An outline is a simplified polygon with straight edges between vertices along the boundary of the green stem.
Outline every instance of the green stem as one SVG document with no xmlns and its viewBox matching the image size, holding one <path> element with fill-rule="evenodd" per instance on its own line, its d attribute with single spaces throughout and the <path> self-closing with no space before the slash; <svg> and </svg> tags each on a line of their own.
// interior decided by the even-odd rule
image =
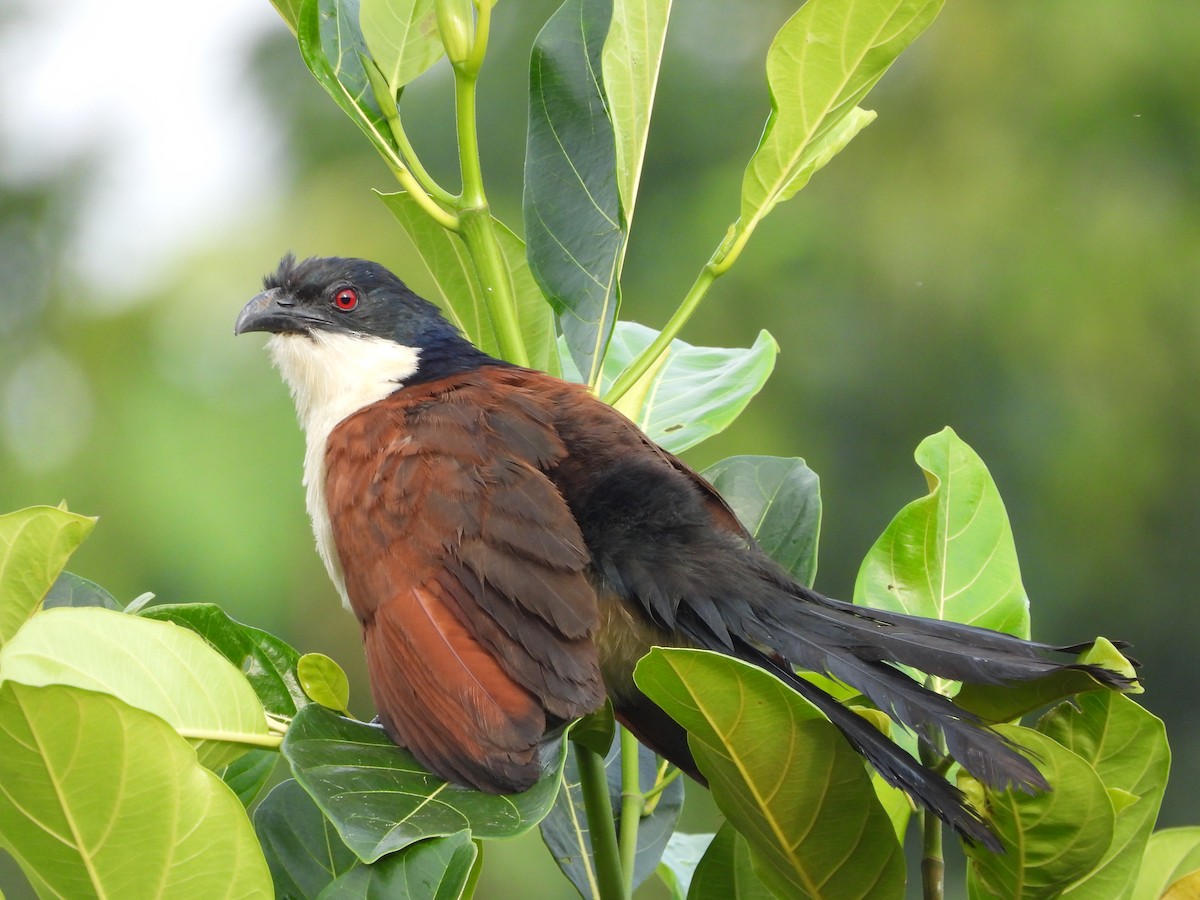
<svg viewBox="0 0 1200 900">
<path fill-rule="evenodd" d="M 635 862 L 640 821 L 644 811 L 646 800 L 641 790 L 639 764 L 640 746 L 636 737 L 627 729 L 620 728 L 621 744 L 622 799 L 619 830 L 620 860 L 623 877 L 623 886 L 627 897 L 632 894 Z"/>
<path fill-rule="evenodd" d="M 386 158 L 386 161 L 400 185 L 434 221 L 449 231 L 456 232 L 460 231 L 460 219 L 452 213 L 445 210 L 424 190 L 406 166 L 398 163 L 396 159 Z"/>
<path fill-rule="evenodd" d="M 407 136 L 400 118 L 398 114 L 385 117 L 405 163 L 422 189 L 440 204 L 451 205 L 456 201 L 456 197 L 440 185 L 423 166 Z"/>
<path fill-rule="evenodd" d="M 283 738 L 281 734 L 260 734 L 228 732 L 217 729 L 177 728 L 177 733 L 186 738 L 242 744 L 272 749 L 279 748 Z"/>
<path fill-rule="evenodd" d="M 597 877 L 601 900 L 629 900 L 622 872 L 621 861 L 603 757 L 581 744 L 575 743 L 575 750 Z"/>
<path fill-rule="evenodd" d="M 657 337 L 619 376 L 603 399 L 611 405 L 621 398 L 655 363 L 666 350 L 696 310 L 715 280 L 726 272 L 737 259 L 748 237 L 748 232 L 739 233 L 736 224 L 727 231 L 726 235 L 703 268 L 681 303 Z"/>
<path fill-rule="evenodd" d="M 507 267 L 503 259 L 483 184 L 476 122 L 476 79 L 488 37 L 491 7 L 488 2 L 479 6 L 476 27 L 476 42 L 467 65 L 454 68 L 457 130 L 463 191 L 458 202 L 458 229 L 468 249 L 484 292 L 484 300 L 503 358 L 518 365 L 528 366 L 529 359 L 519 325 Z"/>
<path fill-rule="evenodd" d="M 922 856 L 921 867 L 923 900 L 944 900 L 945 868 L 943 850 L 943 825 L 940 819 L 928 809 L 921 809 L 920 814 L 922 829 Z M 947 761 L 943 748 L 932 748 L 922 742 L 920 748 L 920 756 L 923 764 L 936 771 Z"/>
</svg>

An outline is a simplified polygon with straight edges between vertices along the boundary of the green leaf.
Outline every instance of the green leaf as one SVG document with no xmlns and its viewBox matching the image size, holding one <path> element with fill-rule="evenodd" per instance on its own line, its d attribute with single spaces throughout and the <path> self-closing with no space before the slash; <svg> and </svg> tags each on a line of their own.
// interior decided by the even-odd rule
<svg viewBox="0 0 1200 900">
<path fill-rule="evenodd" d="M 59 684 L 108 693 L 137 708 L 157 714 L 192 743 L 200 761 L 211 769 L 229 764 L 268 732 L 263 708 L 244 676 L 193 632 L 173 625 L 95 607 L 50 609 L 35 617 L 0 651 L 0 679 L 33 686 Z"/>
<path fill-rule="evenodd" d="M 1071 886 L 1062 896 L 1080 900 L 1127 897 L 1137 877 L 1144 851 L 1159 811 L 1170 767 L 1170 754 L 1163 722 L 1127 697 L 1108 690 L 1078 697 L 1071 703 L 1062 703 L 1039 721 L 1037 729 L 1090 763 L 1111 795 L 1117 790 L 1125 794 L 1116 813 L 1113 840 L 1100 864 L 1083 879 Z"/>
<path fill-rule="evenodd" d="M 671 0 L 614 0 L 611 25 L 602 52 L 603 81 L 615 137 L 616 172 L 621 204 L 627 223 L 632 222 L 671 5 Z"/>
<path fill-rule="evenodd" d="M 346 674 L 334 660 L 324 654 L 318 653 L 306 653 L 298 660 L 296 669 L 298 678 L 305 692 L 312 701 L 337 712 L 347 713 L 349 701 L 349 684 Z"/>
<path fill-rule="evenodd" d="M 693 346 L 677 339 L 671 342 L 667 354 L 617 402 L 616 407 L 640 426 L 654 441 L 672 453 L 679 453 L 722 431 L 733 422 L 764 384 L 773 369 L 778 346 L 769 333 L 761 330 L 752 348 L 729 349 Z M 623 321 L 617 323 L 602 369 L 599 392 L 602 396 L 620 374 L 657 337 L 658 331 L 636 323 Z M 568 378 L 577 375 L 568 369 Z"/>
<path fill-rule="evenodd" d="M 726 823 L 717 833 L 696 868 L 686 900 L 773 900 L 776 896 L 756 874 L 749 843 L 730 824 Z"/>
<path fill-rule="evenodd" d="M 144 618 L 173 622 L 197 633 L 210 645 L 241 670 L 257 694 L 266 711 L 272 715 L 289 718 L 310 702 L 299 683 L 295 671 L 299 656 L 297 651 L 280 639 L 264 631 L 240 623 L 231 618 L 219 607 L 213 604 L 180 604 L 151 607 L 139 614 Z"/>
<path fill-rule="evenodd" d="M 361 0 L 358 22 L 367 48 L 372 58 L 386 79 L 390 89 L 394 93 L 417 78 L 439 60 L 444 53 L 438 30 L 434 0 Z"/>
<path fill-rule="evenodd" d="M 978 846 L 964 846 L 969 862 L 968 879 L 973 896 L 1028 897 L 1053 897 L 1100 862 L 1112 841 L 1114 832 L 1114 811 L 1103 782 L 1086 760 L 1043 734 L 1021 726 L 999 725 L 996 730 L 1027 751 L 1054 790 L 1031 795 L 1011 789 L 999 794 L 989 792 L 986 816 L 1007 851 L 998 855 Z M 960 774 L 960 783 L 970 777 Z"/>
<path fill-rule="evenodd" d="M 477 273 L 462 239 L 433 221 L 406 192 L 378 195 L 405 230 L 437 286 L 439 294 L 435 299 L 447 316 L 473 344 L 491 355 L 500 356 L 500 348 Z M 509 279 L 520 329 L 533 367 L 557 375 L 561 371 L 552 310 L 530 272 L 525 243 L 501 222 L 492 219 Z"/>
<path fill-rule="evenodd" d="M 43 609 L 62 607 L 101 607 L 113 610 L 122 610 L 123 606 L 104 589 L 95 583 L 66 571 L 62 571 L 45 597 L 42 604 Z"/>
<path fill-rule="evenodd" d="M 816 576 L 821 507 L 818 475 L 808 467 L 803 459 L 760 456 L 735 456 L 719 461 L 701 473 L 720 493 L 766 553 L 801 583 L 811 586 Z"/>
<path fill-rule="evenodd" d="M 1158 900 L 1170 886 L 1183 877 L 1200 868 L 1200 825 L 1165 829 L 1155 832 L 1148 841 L 1143 860 L 1130 900 Z"/>
<path fill-rule="evenodd" d="M 279 751 L 272 749 L 261 749 L 248 751 L 223 768 L 216 770 L 216 774 L 224 781 L 237 796 L 244 807 L 248 808 L 254 803 L 273 774 L 280 759 Z"/>
<path fill-rule="evenodd" d="M 558 314 L 571 358 L 587 383 L 595 384 L 619 305 L 618 272 L 626 234 L 617 184 L 614 134 L 602 88 L 601 55 L 612 13 L 612 0 L 565 0 L 538 35 L 531 56 L 529 123 L 525 167 L 524 220 L 531 272 Z"/>
<path fill-rule="evenodd" d="M 410 898 L 416 900 L 456 900 L 463 897 L 479 854 L 478 847 L 467 830 L 444 837 L 422 840 L 398 852 L 390 854 L 371 865 L 360 863 L 338 878 L 320 895 L 322 900 L 358 900 L 362 898 Z"/>
<path fill-rule="evenodd" d="M 555 799 L 565 757 L 565 742 L 543 750 L 544 758 L 553 764 L 531 789 L 514 795 L 490 795 L 448 783 L 427 772 L 408 752 L 392 743 L 381 727 L 346 719 L 313 703 L 298 712 L 281 745 L 297 780 L 313 796 L 345 842 L 363 862 L 370 862 L 425 838 L 445 836 L 467 829 L 480 839 L 518 836 L 533 827 L 546 815 Z"/>
<path fill-rule="evenodd" d="M 287 779 L 274 787 L 254 812 L 253 823 L 270 869 L 277 897 L 314 898 L 337 877 L 353 868 L 358 862 L 357 857 L 343 842 L 315 802 L 294 779 Z"/>
<path fill-rule="evenodd" d="M 237 799 L 215 775 L 197 764 L 194 751 L 160 718 L 107 695 L 64 686 L 33 687 L 7 681 L 0 689 L 0 841 L 9 849 L 41 896 L 90 897 L 185 896 L 211 898 L 272 896 L 269 873 L 247 817 Z"/>
<path fill-rule="evenodd" d="M 368 51 L 359 24 L 359 0 L 300 0 L 297 36 L 302 57 L 316 79 L 391 165 L 403 164 L 392 140 L 389 126 L 379 109 L 362 61 Z"/>
<path fill-rule="evenodd" d="M 670 893 L 671 900 L 686 900 L 697 866 L 715 837 L 713 833 L 691 834 L 676 831 L 672 834 L 662 855 L 657 872 Z"/>
<path fill-rule="evenodd" d="M 616 727 L 611 699 L 606 697 L 604 705 L 597 710 L 578 719 L 571 727 L 568 733 L 568 740 L 581 744 L 600 756 L 607 756 L 613 744 Z"/>
<path fill-rule="evenodd" d="M 562 783 L 552 809 L 540 824 L 541 835 L 558 865 L 584 897 L 592 896 L 598 888 L 581 782 L 575 756 L 575 748 L 570 747 L 562 776 Z M 662 791 L 651 813 L 641 818 L 638 829 L 633 881 L 635 888 L 653 874 L 677 822 L 684 800 L 683 779 L 677 778 Z M 611 803 L 618 826 L 623 786 L 622 782 L 620 741 L 614 741 L 608 749 L 604 762 Z M 660 761 L 652 751 L 639 743 L 639 786 L 644 793 L 655 786 Z"/>
<path fill-rule="evenodd" d="M 869 3 L 846 3 L 833 0 L 810 0 L 779 30 L 767 54 L 767 73 L 773 107 L 760 142 L 743 177 L 740 219 L 736 227 L 738 234 L 749 234 L 776 204 L 792 196 L 820 166 L 834 156 L 873 116 L 856 107 L 899 54 L 924 30 L 940 10 L 943 0 L 875 0 Z"/>
<path fill-rule="evenodd" d="M 832 724 L 787 686 L 762 670 L 734 659 L 706 651 L 655 648 L 636 665 L 635 680 L 642 691 L 689 731 L 689 745 L 721 811 L 750 843 L 759 874 L 780 896 L 845 898 L 901 896 L 904 882 L 903 858 L 890 821 L 877 800 L 862 761 Z"/>
<path fill-rule="evenodd" d="M 60 574 L 68 558 L 90 533 L 95 524 L 96 519 L 77 515 L 57 507 L 35 506 L 0 516 L 0 646 L 13 637 L 25 622 L 39 609 L 39 605 Z"/>
<path fill-rule="evenodd" d="M 296 34 L 301 4 L 300 0 L 271 0 L 272 4 L 280 15 L 291 31 Z"/>
<path fill-rule="evenodd" d="M 870 550 L 860 570 L 855 589 L 855 602 L 867 606 L 981 626 L 1029 638 L 1028 599 L 1022 584 L 1011 528 L 999 493 L 981 458 L 948 427 L 922 441 L 915 454 L 929 484 L 930 493 L 904 507 Z"/>
</svg>

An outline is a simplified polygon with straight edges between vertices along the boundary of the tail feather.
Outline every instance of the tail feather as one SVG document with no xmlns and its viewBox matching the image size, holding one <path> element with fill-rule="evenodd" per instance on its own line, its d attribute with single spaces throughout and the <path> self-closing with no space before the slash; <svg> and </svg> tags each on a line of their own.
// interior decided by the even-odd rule
<svg viewBox="0 0 1200 900">
<path fill-rule="evenodd" d="M 926 767 L 876 729 L 873 725 L 812 683 L 798 677 L 787 667 L 770 658 L 741 639 L 734 638 L 738 656 L 765 669 L 784 681 L 825 715 L 842 733 L 854 748 L 865 757 L 887 782 L 905 791 L 949 825 L 968 842 L 978 842 L 994 852 L 1002 852 L 1003 848 L 995 834 L 977 811 L 970 806 L 962 792 L 939 775 Z"/>
</svg>

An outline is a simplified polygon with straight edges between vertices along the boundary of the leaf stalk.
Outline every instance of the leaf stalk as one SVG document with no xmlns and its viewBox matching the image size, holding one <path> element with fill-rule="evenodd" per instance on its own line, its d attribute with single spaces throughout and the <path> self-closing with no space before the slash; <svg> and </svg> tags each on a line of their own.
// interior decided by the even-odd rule
<svg viewBox="0 0 1200 900">
<path fill-rule="evenodd" d="M 620 862 L 623 879 L 623 886 L 626 896 L 632 896 L 639 825 L 646 806 L 646 797 L 641 791 L 639 762 L 640 746 L 636 737 L 627 728 L 620 728 L 620 740 L 622 791 L 619 837 Z"/>
<path fill-rule="evenodd" d="M 603 756 L 577 742 L 575 747 L 585 811 L 592 843 L 593 856 L 601 900 L 629 900 L 630 896 L 626 889 Z"/>
</svg>

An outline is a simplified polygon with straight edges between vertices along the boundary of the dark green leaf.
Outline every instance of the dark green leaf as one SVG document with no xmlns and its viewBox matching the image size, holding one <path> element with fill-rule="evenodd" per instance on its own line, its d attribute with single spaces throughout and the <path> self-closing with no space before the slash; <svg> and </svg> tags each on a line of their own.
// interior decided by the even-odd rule
<svg viewBox="0 0 1200 900">
<path fill-rule="evenodd" d="M 756 871 L 783 897 L 900 897 L 904 881 L 903 857 L 890 820 L 878 801 L 862 761 L 832 724 L 787 686 L 760 669 L 725 656 L 705 651 L 655 648 L 638 663 L 634 676 L 638 687 L 689 731 L 689 745 L 721 811 L 747 840 L 756 859 Z"/>
<path fill-rule="evenodd" d="M 624 241 L 624 226 L 617 183 L 614 134 L 602 88 L 601 55 L 612 12 L 611 0 L 566 0 L 538 35 L 531 58 L 529 124 L 525 169 L 524 217 L 530 267 L 543 292 L 558 313 L 571 357 L 586 382 L 595 384 L 619 304 L 618 274 Z"/>
<path fill-rule="evenodd" d="M 267 860 L 278 897 L 315 898 L 337 877 L 353 868 L 359 861 L 352 851 L 347 848 L 315 802 L 294 779 L 288 779 L 273 788 L 255 811 L 253 818 L 255 829 Z"/>
<path fill-rule="evenodd" d="M 61 685 L 37 687 L 7 681 L 0 688 L 0 841 L 18 861 L 40 896 L 121 898 L 153 895 L 213 898 L 268 896 L 271 878 L 244 810 L 220 779 L 198 764 L 193 748 L 157 715 L 132 707 L 113 696 Z"/>
<path fill-rule="evenodd" d="M 271 777 L 280 758 L 278 751 L 271 749 L 260 749 L 247 752 L 216 773 L 238 797 L 244 807 L 249 808 L 255 801 Z"/>
<path fill-rule="evenodd" d="M 555 861 L 584 897 L 592 896 L 596 880 L 589 829 L 574 747 L 570 747 L 563 775 L 563 782 L 551 811 L 541 822 L 541 834 Z M 662 792 L 651 813 L 640 820 L 634 868 L 634 886 L 639 885 L 653 873 L 673 831 L 683 805 L 684 789 L 682 778 L 676 778 Z M 619 828 L 622 793 L 621 754 L 620 741 L 614 741 L 608 749 L 605 765 L 611 804 Z M 654 787 L 659 771 L 659 760 L 653 752 L 639 744 L 639 784 L 644 793 Z"/>
<path fill-rule="evenodd" d="M 679 453 L 722 431 L 731 424 L 759 391 L 773 369 L 779 347 L 768 332 L 760 331 L 752 347 L 731 349 L 693 346 L 677 339 L 672 341 L 666 353 L 615 403 L 615 407 L 639 425 L 654 441 L 673 453 Z M 603 396 L 620 374 L 657 336 L 659 332 L 633 322 L 617 322 L 601 371 L 599 393 Z"/>
<path fill-rule="evenodd" d="M 405 230 L 438 288 L 439 294 L 435 299 L 446 314 L 471 342 L 489 354 L 500 356 L 499 345 L 475 267 L 461 238 L 431 219 L 408 194 L 401 192 L 379 195 Z M 561 371 L 552 309 L 543 296 L 530 271 L 524 242 L 498 220 L 493 221 L 515 304 L 518 321 L 532 367 L 558 375 Z"/>
<path fill-rule="evenodd" d="M 600 756 L 607 756 L 613 744 L 616 728 L 611 700 L 606 698 L 604 705 L 599 709 L 577 720 L 572 726 L 568 734 L 570 741 L 582 744 Z"/>
<path fill-rule="evenodd" d="M 324 654 L 318 653 L 306 653 L 297 661 L 296 673 L 303 689 L 310 699 L 329 709 L 344 713 L 348 711 L 349 697 L 349 683 L 346 674 L 336 662 Z"/>
<path fill-rule="evenodd" d="M 36 506 L 0 516 L 0 646 L 13 637 L 21 626 L 39 609 L 39 605 L 58 577 L 70 556 L 92 530 L 97 520 L 68 512 L 58 507 Z"/>
<path fill-rule="evenodd" d="M 195 631 L 246 675 L 267 712 L 277 716 L 289 717 L 309 702 L 294 672 L 300 654 L 282 640 L 266 632 L 240 623 L 232 619 L 218 606 L 211 604 L 181 604 L 151 607 L 141 613 L 143 617 L 174 622 Z"/>
<path fill-rule="evenodd" d="M 730 823 L 726 823 L 716 834 L 696 867 L 686 900 L 775 900 L 776 896 L 756 875 L 749 845 Z"/>
<path fill-rule="evenodd" d="M 1149 839 L 1136 884 L 1131 895 L 1131 900 L 1158 900 L 1168 888 L 1178 880 L 1190 873 L 1200 869 L 1200 825 L 1165 829 L 1155 832 Z"/>
<path fill-rule="evenodd" d="M 299 16 L 300 4 L 300 0 L 271 0 L 272 4 L 293 33 L 297 32 L 297 27 Z"/>
<path fill-rule="evenodd" d="M 466 830 L 444 837 L 422 840 L 398 852 L 389 854 L 370 866 L 360 863 L 334 881 L 320 896 L 322 900 L 389 900 L 400 898 L 407 900 L 460 900 L 473 872 L 479 849 Z"/>
<path fill-rule="evenodd" d="M 107 591 L 93 582 L 69 572 L 62 571 L 43 600 L 43 609 L 59 607 L 83 607 L 96 606 L 118 611 L 124 608 Z"/>
<path fill-rule="evenodd" d="M 862 605 L 986 627 L 1029 638 L 1028 599 L 1022 585 L 1010 524 L 997 487 L 979 456 L 948 427 L 922 441 L 916 452 L 916 460 L 924 471 L 931 492 L 903 508 L 869 552 L 859 572 L 854 597 Z"/>
<path fill-rule="evenodd" d="M 1081 881 L 1071 886 L 1063 896 L 1079 900 L 1100 900 L 1128 896 L 1137 877 L 1147 842 L 1156 820 L 1166 784 L 1170 765 L 1170 755 L 1164 723 L 1127 697 L 1108 690 L 1077 697 L 1074 702 L 1061 704 L 1041 719 L 1036 728 L 1082 758 L 1092 766 L 1107 789 L 1128 792 L 1136 801 L 1116 811 L 1113 840 L 1100 864 Z"/>
<path fill-rule="evenodd" d="M 821 503 L 818 477 L 802 459 L 759 456 L 736 456 L 717 462 L 701 474 L 716 487 L 746 528 L 751 532 L 767 554 L 784 567 L 801 583 L 811 586 L 816 575 L 818 542 L 821 519 Z"/>
<path fill-rule="evenodd" d="M 302 57 L 316 79 L 342 109 L 361 129 L 380 153 L 394 166 L 402 163 L 392 139 L 389 127 L 378 107 L 362 59 L 368 52 L 359 25 L 359 0 L 300 0 L 297 36 Z"/>
<path fill-rule="evenodd" d="M 447 783 L 426 771 L 408 752 L 392 743 L 381 727 L 347 719 L 312 703 L 298 712 L 284 739 L 282 750 L 297 780 L 311 794 L 336 827 L 344 842 L 366 863 L 425 838 L 447 836 L 468 828 L 477 838 L 513 837 L 530 829 L 549 811 L 556 794 L 565 757 L 565 742 L 543 749 L 543 758 L 551 763 L 545 775 L 530 790 L 514 795 L 491 795 Z"/>
<path fill-rule="evenodd" d="M 996 730 L 1027 751 L 1054 790 L 1030 794 L 1010 789 L 1002 793 L 988 793 L 985 813 L 1006 851 L 999 855 L 979 846 L 964 846 L 970 862 L 968 876 L 973 896 L 1026 897 L 1054 897 L 1101 861 L 1112 841 L 1114 832 L 1114 809 L 1104 784 L 1088 762 L 1045 735 L 1021 726 L 999 725 Z M 968 794 L 977 792 L 969 776 L 960 773 L 960 783 L 968 786 Z"/>
</svg>

